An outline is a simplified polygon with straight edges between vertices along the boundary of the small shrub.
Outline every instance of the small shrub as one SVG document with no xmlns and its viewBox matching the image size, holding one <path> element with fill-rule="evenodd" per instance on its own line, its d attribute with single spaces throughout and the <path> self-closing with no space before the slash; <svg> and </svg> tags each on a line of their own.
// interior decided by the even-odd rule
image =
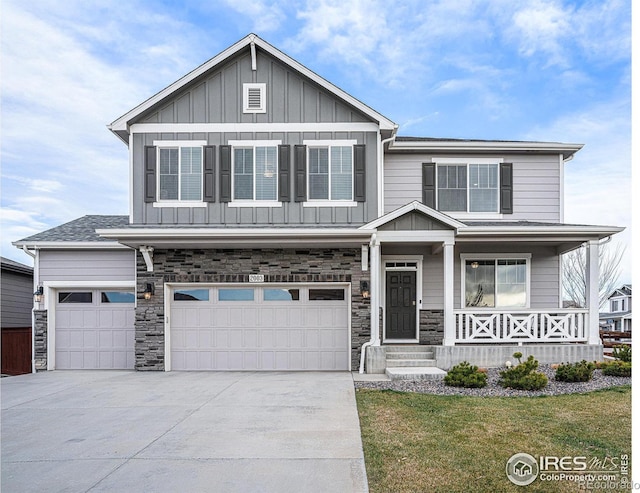
<svg viewBox="0 0 640 493">
<path fill-rule="evenodd" d="M 631 377 L 631 363 L 620 360 L 616 360 L 605 363 L 602 367 L 602 372 L 604 375 L 622 377 Z"/>
<path fill-rule="evenodd" d="M 457 387 L 474 388 L 481 388 L 487 386 L 487 375 L 484 373 L 479 371 L 477 366 L 471 365 L 465 361 L 451 368 L 444 379 L 446 385 Z"/>
<path fill-rule="evenodd" d="M 500 385 L 506 388 L 510 388 L 522 390 L 539 390 L 545 387 L 548 382 L 548 378 L 543 373 L 535 371 L 539 366 L 538 362 L 531 354 L 526 361 L 521 362 L 522 353 L 514 353 L 513 357 L 519 360 L 519 365 L 500 372 Z"/>
<path fill-rule="evenodd" d="M 596 364 L 582 360 L 581 362 L 575 363 L 569 363 L 557 366 L 555 377 L 556 381 L 571 382 L 586 382 L 591 380 Z"/>
<path fill-rule="evenodd" d="M 616 359 L 624 362 L 631 363 L 632 360 L 631 347 L 630 345 L 618 345 L 614 346 L 612 355 Z"/>
</svg>

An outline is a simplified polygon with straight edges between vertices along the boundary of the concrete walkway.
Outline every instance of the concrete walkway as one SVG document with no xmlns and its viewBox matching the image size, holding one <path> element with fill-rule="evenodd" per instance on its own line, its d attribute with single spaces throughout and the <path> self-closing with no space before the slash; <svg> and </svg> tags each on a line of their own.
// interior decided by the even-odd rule
<svg viewBox="0 0 640 493">
<path fill-rule="evenodd" d="M 228 492 L 366 492 L 367 484 L 352 377 L 350 373 L 261 373 L 70 371 L 56 371 L 1 379 L 1 407 L 2 492 Z"/>
</svg>

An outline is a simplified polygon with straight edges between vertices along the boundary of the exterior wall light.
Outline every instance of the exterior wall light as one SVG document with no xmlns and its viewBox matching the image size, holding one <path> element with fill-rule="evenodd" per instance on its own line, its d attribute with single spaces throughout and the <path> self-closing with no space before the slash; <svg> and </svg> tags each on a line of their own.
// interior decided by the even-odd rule
<svg viewBox="0 0 640 493">
<path fill-rule="evenodd" d="M 360 290 L 362 297 L 366 299 L 370 297 L 369 281 L 365 280 L 361 280 L 360 283 Z"/>
<path fill-rule="evenodd" d="M 470 265 L 472 269 L 477 269 L 479 266 L 479 262 L 475 261 L 473 263 L 472 261 Z"/>
<path fill-rule="evenodd" d="M 34 293 L 34 300 L 36 303 L 40 303 L 43 301 L 44 297 L 44 291 L 43 286 L 38 286 L 36 291 Z"/>
<path fill-rule="evenodd" d="M 147 300 L 151 299 L 151 298 L 154 293 L 154 287 L 152 283 L 147 283 L 146 286 L 146 288 L 143 294 L 144 295 L 144 299 Z"/>
</svg>

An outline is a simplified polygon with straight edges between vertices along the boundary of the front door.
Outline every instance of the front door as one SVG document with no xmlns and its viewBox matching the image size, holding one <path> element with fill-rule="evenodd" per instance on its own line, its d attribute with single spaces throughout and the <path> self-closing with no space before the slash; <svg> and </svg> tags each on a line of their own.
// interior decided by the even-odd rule
<svg viewBox="0 0 640 493">
<path fill-rule="evenodd" d="M 417 311 L 416 302 L 416 271 L 386 271 L 386 325 L 385 336 L 386 340 L 416 340 L 416 315 Z"/>
</svg>

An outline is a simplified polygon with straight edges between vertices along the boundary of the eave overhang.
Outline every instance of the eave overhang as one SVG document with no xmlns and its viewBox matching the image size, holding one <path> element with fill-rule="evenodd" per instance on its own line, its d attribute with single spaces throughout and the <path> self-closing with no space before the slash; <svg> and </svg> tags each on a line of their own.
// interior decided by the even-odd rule
<svg viewBox="0 0 640 493">
<path fill-rule="evenodd" d="M 142 246 L 151 246 L 155 248 L 258 248 L 269 247 L 273 248 L 354 247 L 370 242 L 372 232 L 353 229 L 328 228 L 324 229 L 278 228 L 267 229 L 233 228 L 216 229 L 208 228 L 124 228 L 96 230 L 97 234 L 104 238 L 117 240 L 121 244 L 134 248 Z"/>
<path fill-rule="evenodd" d="M 21 249 L 25 247 L 30 250 L 62 249 L 81 250 L 94 249 L 98 250 L 123 249 L 129 249 L 128 247 L 116 241 L 34 241 L 16 241 L 11 244 Z"/>
<path fill-rule="evenodd" d="M 394 133 L 397 129 L 398 125 L 317 74 L 254 34 L 250 34 L 201 65 L 117 119 L 107 127 L 124 142 L 128 145 L 128 138 L 130 122 L 157 104 L 161 102 L 186 86 L 216 66 L 253 44 L 308 78 L 329 92 L 352 106 L 378 123 L 381 131 Z"/>
<path fill-rule="evenodd" d="M 570 158 L 584 146 L 583 144 L 567 143 L 541 142 L 499 141 L 482 141 L 449 139 L 401 140 L 396 139 L 389 145 L 388 152 L 400 151 L 413 152 L 441 152 L 446 153 L 459 152 L 484 154 L 491 153 L 541 154 L 562 154 L 565 160 Z"/>
</svg>

